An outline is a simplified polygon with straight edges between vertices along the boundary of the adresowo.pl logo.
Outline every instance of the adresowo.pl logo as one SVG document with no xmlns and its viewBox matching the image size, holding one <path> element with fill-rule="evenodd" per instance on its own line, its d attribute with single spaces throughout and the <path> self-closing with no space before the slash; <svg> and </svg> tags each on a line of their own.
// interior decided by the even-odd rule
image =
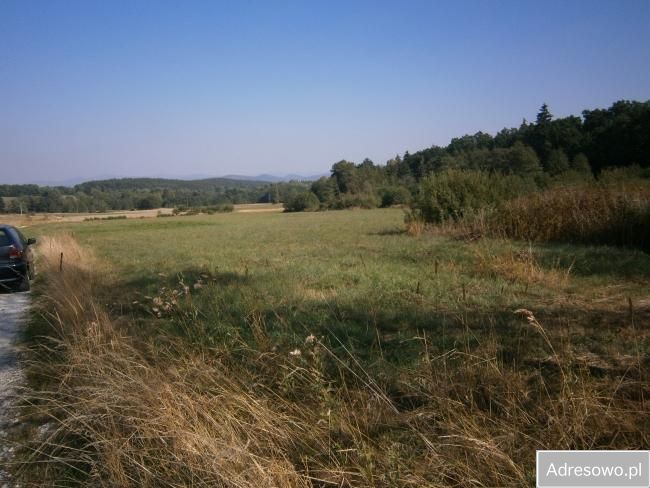
<svg viewBox="0 0 650 488">
<path fill-rule="evenodd" d="M 650 451 L 588 451 L 537 451 L 537 488 L 606 487 L 614 488 L 624 487 L 631 488 L 650 488 Z"/>
</svg>

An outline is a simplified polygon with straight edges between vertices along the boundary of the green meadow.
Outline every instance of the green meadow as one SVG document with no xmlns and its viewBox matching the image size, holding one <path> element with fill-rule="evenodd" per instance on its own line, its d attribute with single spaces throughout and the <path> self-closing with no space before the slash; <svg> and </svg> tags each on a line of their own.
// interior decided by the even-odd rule
<svg viewBox="0 0 650 488">
<path fill-rule="evenodd" d="M 89 247 L 114 270 L 111 286 L 105 291 L 105 301 L 118 313 L 155 321 L 150 300 L 164 288 L 171 290 L 188 286 L 201 331 L 194 339 L 211 341 L 211 328 L 231 327 L 236 334 L 247 335 L 246 320 L 253 314 L 261 314 L 269 331 L 282 343 L 300 341 L 313 332 L 348 342 L 362 353 L 385 342 L 395 347 L 424 332 L 443 342 L 443 327 L 457 325 L 464 314 L 477 315 L 462 326 L 483 328 L 486 322 L 517 323 L 513 311 L 525 307 L 554 321 L 580 321 L 580 313 L 611 313 L 628 308 L 628 300 L 646 300 L 650 273 L 650 257 L 645 253 L 614 248 L 561 245 L 541 245 L 499 240 L 471 242 L 431 233 L 412 238 L 404 232 L 403 210 L 389 209 L 366 211 L 342 211 L 300 214 L 236 214 L 81 223 L 37 228 L 36 233 L 72 233 L 81 244 Z M 607 303 L 608 310 L 589 302 Z M 164 316 L 162 322 L 173 322 L 175 318 Z"/>
<path fill-rule="evenodd" d="M 250 405 L 269 405 L 268 417 L 293 416 L 280 428 L 294 444 L 279 448 L 272 439 L 254 456 L 290 467 L 291 476 L 273 482 L 295 486 L 447 486 L 478 486 L 534 483 L 534 451 L 539 448 L 646 448 L 648 383 L 650 256 L 642 252 L 613 247 L 531 243 L 492 239 L 466 240 L 434 229 L 412 237 L 405 232 L 403 209 L 381 209 L 299 213 L 227 214 L 85 222 L 31 227 L 27 233 L 41 237 L 41 262 L 56 236 L 71 236 L 98 259 L 88 274 L 93 306 L 108 316 L 111 337 L 116 333 L 151 374 L 167 375 L 170 367 L 183 378 L 162 389 L 185 388 L 210 399 L 214 378 L 188 381 L 199 355 L 203 371 L 218 365 Z M 81 445 L 91 453 L 80 469 L 86 482 L 99 466 L 108 465 L 102 475 L 114 480 L 123 469 L 141 484 L 145 470 L 161 469 L 160 458 L 186 459 L 177 444 L 158 447 L 165 453 L 141 459 L 139 454 L 125 455 L 118 471 L 112 469 L 96 441 L 131 446 L 124 452 L 141 453 L 141 443 L 131 447 L 133 414 L 124 419 L 119 409 L 81 415 Z M 45 295 L 78 269 L 77 258 L 63 247 L 63 272 L 51 263 L 36 290 Z M 112 356 L 106 373 L 93 373 L 80 381 L 82 390 L 116 373 L 118 360 Z M 165 486 L 189 481 L 185 472 L 166 467 Z M 238 425 L 252 414 L 235 409 L 228 415 Z M 118 397 L 123 371 L 106 387 Z M 219 409 L 211 413 L 208 445 L 222 434 L 211 431 Z M 72 358 L 86 339 L 75 339 L 68 346 Z M 302 422 L 313 427 L 308 434 L 291 430 Z M 65 314 L 66 299 L 48 306 Z M 123 402 L 145 409 L 130 393 Z M 84 409 L 73 399 L 65 411 Z M 49 359 L 62 368 L 72 360 Z M 158 435 L 142 434 L 144 446 Z M 112 433 L 106 433 L 106 414 L 111 419 Z M 70 335 L 84 338 L 85 326 Z M 254 478 L 250 484 L 270 482 L 265 478 Z M 223 486 L 249 486 L 232 480 Z"/>
</svg>

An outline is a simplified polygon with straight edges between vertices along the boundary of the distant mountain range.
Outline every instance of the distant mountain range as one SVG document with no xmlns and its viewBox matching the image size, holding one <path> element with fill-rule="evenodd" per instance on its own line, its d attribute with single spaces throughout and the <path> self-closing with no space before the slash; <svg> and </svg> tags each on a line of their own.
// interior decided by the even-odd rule
<svg viewBox="0 0 650 488">
<path fill-rule="evenodd" d="M 223 178 L 244 181 L 274 182 L 303 181 L 313 181 L 318 179 L 323 176 L 329 176 L 328 174 L 310 175 L 309 176 L 297 174 L 274 175 L 270 174 L 261 174 L 256 176 L 236 175 L 228 175 L 221 177 Z"/>
<path fill-rule="evenodd" d="M 227 180 L 231 180 L 234 182 L 244 182 L 273 183 L 295 181 L 314 181 L 323 176 L 330 176 L 327 174 L 309 175 L 291 174 L 278 175 L 270 174 L 262 174 L 253 176 L 245 175 L 236 175 L 234 174 L 216 177 L 200 174 L 182 176 L 160 175 L 149 178 L 143 178 L 125 177 L 114 175 L 100 175 L 90 178 L 73 178 L 57 181 L 49 181 L 41 180 L 32 182 L 41 186 L 55 186 L 72 187 L 78 184 L 120 180 L 155 180 L 159 181 L 163 180 L 180 181 L 197 181 L 216 180 L 220 181 Z"/>
</svg>

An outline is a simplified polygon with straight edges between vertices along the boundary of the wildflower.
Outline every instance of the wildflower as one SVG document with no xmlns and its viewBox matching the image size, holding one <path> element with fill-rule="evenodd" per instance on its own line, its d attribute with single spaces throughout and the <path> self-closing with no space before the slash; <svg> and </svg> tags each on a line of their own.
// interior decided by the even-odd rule
<svg viewBox="0 0 650 488">
<path fill-rule="evenodd" d="M 316 337 L 312 334 L 310 334 L 310 335 L 306 337 L 305 342 L 306 345 L 311 345 L 315 343 L 316 341 Z"/>
</svg>

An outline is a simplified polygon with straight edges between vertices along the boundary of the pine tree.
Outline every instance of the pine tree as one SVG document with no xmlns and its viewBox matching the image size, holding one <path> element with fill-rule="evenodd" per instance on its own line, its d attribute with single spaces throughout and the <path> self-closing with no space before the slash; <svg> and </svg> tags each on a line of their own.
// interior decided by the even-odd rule
<svg viewBox="0 0 650 488">
<path fill-rule="evenodd" d="M 540 126 L 542 125 L 546 125 L 552 121 L 553 116 L 550 112 L 547 104 L 545 102 L 541 107 L 539 112 L 538 112 L 536 121 L 536 125 Z"/>
</svg>

